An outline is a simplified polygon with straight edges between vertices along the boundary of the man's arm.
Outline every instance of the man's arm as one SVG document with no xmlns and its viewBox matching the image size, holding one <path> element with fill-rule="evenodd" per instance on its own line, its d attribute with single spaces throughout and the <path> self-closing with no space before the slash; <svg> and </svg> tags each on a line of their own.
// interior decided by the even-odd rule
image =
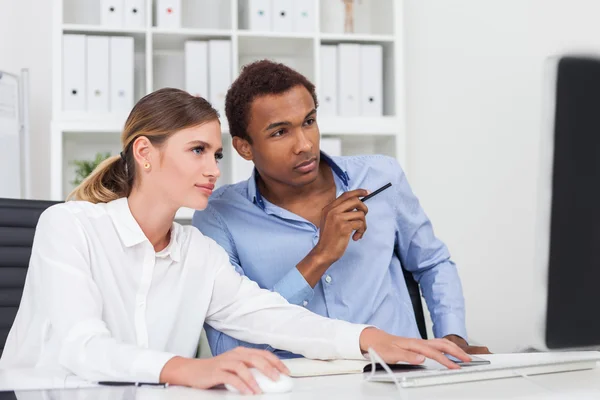
<svg viewBox="0 0 600 400">
<path fill-rule="evenodd" d="M 450 335 L 455 335 L 467 340 L 465 321 L 465 307 L 461 284 L 455 264 L 451 261 L 449 252 L 444 244 L 435 235 L 430 221 L 420 205 L 418 200 L 411 190 L 405 175 L 398 163 L 390 157 L 391 167 L 395 171 L 394 180 L 395 200 L 398 206 L 397 220 L 396 249 L 404 268 L 412 273 L 420 285 L 434 324 L 433 328 L 435 337 L 444 337 Z"/>
<path fill-rule="evenodd" d="M 489 353 L 488 347 L 469 346 L 465 323 L 465 306 L 461 282 L 455 264 L 451 261 L 448 249 L 435 235 L 430 221 L 424 212 L 410 187 L 403 171 L 395 159 L 390 158 L 391 166 L 395 172 L 395 183 L 396 199 L 399 209 L 397 216 L 397 227 L 396 248 L 404 268 L 413 273 L 420 286 L 424 296 L 434 324 L 433 328 L 435 337 L 448 339 L 470 354 L 484 354 Z"/>
</svg>

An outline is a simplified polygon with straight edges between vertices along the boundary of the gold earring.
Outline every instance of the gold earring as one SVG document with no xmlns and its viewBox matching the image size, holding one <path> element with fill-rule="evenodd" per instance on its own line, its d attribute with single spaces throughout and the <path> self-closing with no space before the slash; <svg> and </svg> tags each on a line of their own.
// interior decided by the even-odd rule
<svg viewBox="0 0 600 400">
<path fill-rule="evenodd" d="M 144 165 L 145 170 L 146 169 L 149 169 L 150 167 L 150 163 L 148 162 L 147 161 Z"/>
</svg>

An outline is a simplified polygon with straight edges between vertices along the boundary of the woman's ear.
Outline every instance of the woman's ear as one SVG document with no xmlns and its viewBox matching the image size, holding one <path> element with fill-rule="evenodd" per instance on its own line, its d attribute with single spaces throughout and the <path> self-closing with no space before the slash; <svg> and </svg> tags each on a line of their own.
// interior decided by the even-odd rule
<svg viewBox="0 0 600 400">
<path fill-rule="evenodd" d="M 249 142 L 245 139 L 235 136 L 232 140 L 233 146 L 241 157 L 248 161 L 253 161 L 253 157 L 252 148 Z"/>
<path fill-rule="evenodd" d="M 148 163 L 152 163 L 151 155 L 151 151 L 153 147 L 151 143 L 148 138 L 144 136 L 139 136 L 134 142 L 132 146 L 133 155 L 136 162 L 137 166 L 141 168 Z"/>
</svg>

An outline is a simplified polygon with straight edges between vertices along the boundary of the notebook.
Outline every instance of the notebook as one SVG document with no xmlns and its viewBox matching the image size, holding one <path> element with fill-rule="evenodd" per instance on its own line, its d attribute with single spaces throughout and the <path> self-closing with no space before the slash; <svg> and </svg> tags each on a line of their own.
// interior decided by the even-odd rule
<svg viewBox="0 0 600 400">
<path fill-rule="evenodd" d="M 351 374 L 361 374 L 365 372 L 370 372 L 372 363 L 368 360 L 331 360 L 327 361 L 302 358 L 296 358 L 292 359 L 287 359 L 282 361 L 290 371 L 290 376 L 295 377 L 306 377 Z M 428 366 L 435 368 L 435 364 L 441 368 L 440 364 L 434 362 L 426 363 L 423 365 L 411 365 L 404 363 L 392 364 L 388 364 L 389 368 L 395 371 L 411 371 L 424 369 Z M 376 370 L 384 370 L 378 364 Z"/>
</svg>

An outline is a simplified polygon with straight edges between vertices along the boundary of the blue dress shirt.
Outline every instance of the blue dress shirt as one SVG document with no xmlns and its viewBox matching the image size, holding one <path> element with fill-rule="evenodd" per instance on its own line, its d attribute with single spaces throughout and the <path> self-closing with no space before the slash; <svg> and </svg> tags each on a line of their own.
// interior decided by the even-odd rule
<svg viewBox="0 0 600 400">
<path fill-rule="evenodd" d="M 420 337 L 401 266 L 413 274 L 420 285 L 433 321 L 433 330 L 436 337 L 455 334 L 467 339 L 465 323 L 465 310 L 461 284 L 456 268 L 445 245 L 435 237 L 432 226 L 411 189 L 404 173 L 397 161 L 390 157 L 375 155 L 344 157 L 329 157 L 321 152 L 321 162 L 327 162 L 332 169 L 338 196 L 347 191 L 357 189 L 375 190 L 389 182 L 393 185 L 367 201 L 367 230 L 363 238 L 356 242 L 350 239 L 347 250 L 341 258 L 329 267 L 315 287 L 311 287 L 295 267 L 318 242 L 320 231 L 315 225 L 301 217 L 271 203 L 260 195 L 254 174 L 249 180 L 218 188 L 211 197 L 207 209 L 194 214 L 193 223 L 203 234 L 212 238 L 228 252 L 231 262 L 238 272 L 257 282 L 259 286 L 279 293 L 291 303 L 303 306 L 320 315 L 356 323 L 373 325 L 395 335 L 414 338 Z M 208 339 L 213 355 L 217 355 L 241 345 L 275 351 L 268 346 L 243 343 L 206 325 Z M 280 357 L 289 357 L 289 353 L 277 352 Z"/>
</svg>

